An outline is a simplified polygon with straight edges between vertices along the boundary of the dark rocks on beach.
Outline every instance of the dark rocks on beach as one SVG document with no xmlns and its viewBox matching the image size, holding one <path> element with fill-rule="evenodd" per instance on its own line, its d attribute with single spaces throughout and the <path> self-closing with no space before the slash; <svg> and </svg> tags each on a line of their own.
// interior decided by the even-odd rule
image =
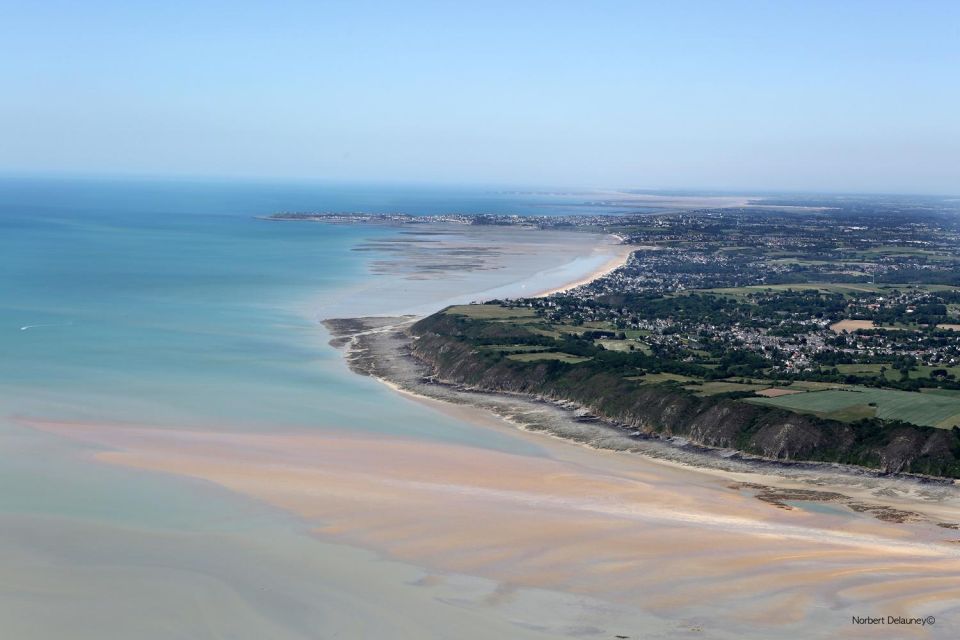
<svg viewBox="0 0 960 640">
<path fill-rule="evenodd" d="M 952 481 L 925 477 L 902 476 L 895 478 L 878 471 L 836 464 L 768 459 L 733 450 L 699 444 L 689 439 L 645 432 L 627 424 L 610 421 L 584 410 L 574 403 L 506 391 L 492 392 L 442 380 L 431 366 L 414 355 L 418 339 L 410 334 L 409 329 L 416 317 L 388 318 L 327 319 L 324 324 L 332 336 L 331 344 L 344 349 L 347 363 L 355 373 L 379 378 L 407 392 L 456 404 L 471 405 L 491 412 L 527 431 L 542 432 L 595 448 L 632 452 L 689 465 L 738 472 L 772 473 L 817 485 L 827 476 L 842 484 L 875 486 L 874 494 L 880 498 L 896 486 L 900 490 L 919 491 L 925 500 L 938 500 L 942 495 L 953 494 L 954 489 Z M 771 504 L 785 500 L 833 499 L 834 492 L 813 491 L 803 495 L 766 493 Z M 915 515 L 865 504 L 862 510 L 897 521 L 908 521 Z M 864 504 L 844 497 L 845 503 L 852 508 Z"/>
</svg>

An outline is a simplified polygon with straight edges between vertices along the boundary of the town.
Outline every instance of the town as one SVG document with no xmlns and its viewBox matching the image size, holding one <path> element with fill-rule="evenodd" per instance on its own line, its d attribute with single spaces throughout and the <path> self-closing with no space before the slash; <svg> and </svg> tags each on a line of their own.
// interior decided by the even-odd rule
<svg viewBox="0 0 960 640">
<path fill-rule="evenodd" d="M 339 213 L 276 214 L 273 219 L 334 223 L 507 225 L 613 234 L 634 249 L 623 267 L 584 285 L 545 297 L 498 300 L 455 308 L 446 312 L 484 324 L 496 335 L 475 341 L 480 352 L 518 366 L 614 371 L 633 385 L 716 399 L 736 400 L 845 423 L 905 423 L 948 430 L 960 425 L 960 226 L 956 201 L 936 199 L 831 197 L 757 199 L 748 206 L 593 215 L 546 216 L 442 214 L 434 215 Z"/>
<path fill-rule="evenodd" d="M 708 379 L 722 354 L 739 353 L 738 373 L 779 379 L 828 381 L 916 389 L 924 387 L 954 387 L 960 353 L 960 229 L 949 209 L 917 211 L 905 216 L 900 206 L 893 209 L 880 206 L 868 211 L 838 207 L 777 213 L 766 210 L 719 210 L 647 217 L 627 231 L 627 241 L 638 247 L 624 267 L 583 287 L 547 299 L 523 301 L 552 321 L 564 321 L 596 328 L 605 324 L 618 331 L 631 331 L 634 348 L 648 349 L 665 361 L 701 364 Z"/>
</svg>

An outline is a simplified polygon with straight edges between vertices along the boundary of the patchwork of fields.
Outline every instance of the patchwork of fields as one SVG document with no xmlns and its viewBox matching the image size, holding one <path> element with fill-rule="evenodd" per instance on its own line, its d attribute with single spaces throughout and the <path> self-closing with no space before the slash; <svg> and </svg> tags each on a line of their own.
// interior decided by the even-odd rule
<svg viewBox="0 0 960 640">
<path fill-rule="evenodd" d="M 711 396 L 721 394 L 759 394 L 755 397 L 742 398 L 747 402 L 772 406 L 848 423 L 868 418 L 903 421 L 918 425 L 949 428 L 960 424 L 960 391 L 954 393 L 938 389 L 928 389 L 921 393 L 832 382 L 796 381 L 781 383 L 760 378 L 727 378 L 716 380 L 664 372 L 650 372 L 645 375 L 626 375 L 628 379 L 643 385 L 674 384 L 699 396 Z M 462 305 L 449 308 L 446 313 L 489 322 L 521 326 L 532 333 L 557 339 L 590 331 L 614 331 L 610 323 L 591 321 L 578 323 L 547 321 L 532 309 L 521 307 L 508 308 L 497 305 Z M 589 361 L 592 357 L 568 353 L 551 346 L 503 343 L 479 346 L 481 350 L 496 351 L 517 362 L 560 362 L 573 365 Z M 620 339 L 603 337 L 591 341 L 597 346 L 609 351 L 651 353 L 651 348 L 641 340 L 651 332 L 644 330 L 628 329 Z M 836 364 L 839 374 L 884 379 L 892 382 L 903 379 L 903 373 L 889 363 Z M 849 293 L 873 290 L 875 285 L 849 285 L 819 284 L 815 286 L 824 291 Z M 791 284 L 771 287 L 743 287 L 713 292 L 743 295 L 752 291 L 790 288 Z M 919 364 L 907 373 L 908 378 L 929 378 L 936 367 Z M 856 320 L 845 320 L 833 326 L 835 330 L 853 330 L 872 323 Z M 940 368 L 960 380 L 960 366 Z M 718 365 L 703 364 L 704 368 Z"/>
<path fill-rule="evenodd" d="M 528 362 L 547 361 L 552 360 L 567 363 L 574 364 L 587 361 L 591 359 L 590 357 L 585 357 L 559 352 L 541 352 L 539 353 L 515 353 L 507 356 L 509 359 L 522 362 Z"/>
<path fill-rule="evenodd" d="M 898 370 L 893 368 L 893 363 L 875 363 L 841 364 L 835 365 L 839 373 L 875 377 L 883 376 L 888 382 L 902 379 L 902 373 Z M 932 371 L 942 369 L 948 373 L 960 378 L 960 367 L 954 366 L 940 366 L 918 365 L 907 374 L 909 379 L 927 378 L 931 377 Z"/>
<path fill-rule="evenodd" d="M 852 387 L 847 389 L 835 389 L 816 391 L 770 398 L 749 398 L 749 402 L 779 407 L 803 413 L 811 413 L 827 418 L 842 420 L 853 420 L 865 417 L 875 417 L 886 420 L 901 420 L 915 424 L 947 428 L 960 424 L 960 396 L 944 394 L 910 392 L 888 389 L 876 389 L 865 387 Z"/>
</svg>

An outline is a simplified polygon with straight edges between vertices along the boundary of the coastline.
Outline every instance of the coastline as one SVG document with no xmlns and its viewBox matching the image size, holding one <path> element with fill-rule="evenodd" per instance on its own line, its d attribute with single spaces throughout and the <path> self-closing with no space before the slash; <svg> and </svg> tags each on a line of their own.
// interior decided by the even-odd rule
<svg viewBox="0 0 960 640">
<path fill-rule="evenodd" d="M 742 486 L 760 500 L 777 501 L 770 496 L 777 492 L 797 492 L 809 501 L 847 505 L 857 511 L 892 521 L 924 521 L 953 525 L 960 519 L 960 493 L 955 480 L 906 475 L 888 475 L 870 469 L 830 463 L 777 461 L 739 452 L 695 445 L 680 438 L 663 439 L 641 435 L 591 416 L 572 403 L 472 389 L 436 381 L 429 370 L 409 353 L 404 329 L 419 318 L 409 316 L 393 318 L 330 319 L 323 323 L 332 336 L 330 345 L 342 350 L 352 372 L 374 378 L 397 393 L 487 428 L 498 423 L 514 432 L 526 433 L 531 440 L 556 452 L 548 443 L 576 446 L 597 453 L 626 455 L 633 464 L 652 464 L 697 474 L 708 474 Z"/>
<path fill-rule="evenodd" d="M 741 452 L 703 446 L 678 438 L 663 439 L 639 434 L 590 415 L 574 404 L 458 387 L 435 380 L 430 372 L 410 354 L 404 343 L 408 338 L 403 329 L 424 316 L 407 315 L 400 317 L 369 317 L 322 320 L 331 335 L 330 345 L 342 350 L 348 366 L 354 373 L 371 376 L 395 392 L 440 410 L 457 411 L 472 422 L 492 426 L 483 416 L 502 421 L 514 431 L 531 434 L 542 444 L 542 436 L 599 451 L 628 453 L 652 462 L 698 472 L 714 473 L 745 485 L 757 484 L 756 493 L 763 496 L 765 487 L 792 490 L 812 486 L 844 490 L 850 501 L 884 499 L 873 505 L 880 509 L 907 510 L 918 506 L 916 498 L 921 497 L 920 506 L 934 506 L 942 501 L 955 502 L 960 509 L 960 481 L 906 474 L 889 475 L 875 470 L 836 463 L 773 460 Z M 537 293 L 532 297 L 543 297 L 577 288 L 613 272 L 626 264 L 637 247 L 624 243 L 621 235 L 609 234 L 618 241 L 616 254 L 590 273 L 559 286 Z M 960 517 L 949 508 L 946 517 Z"/>
<path fill-rule="evenodd" d="M 656 638 L 705 632 L 712 638 L 835 637 L 852 615 L 931 614 L 943 621 L 934 632 L 947 631 L 960 608 L 956 577 L 960 572 L 960 501 L 953 486 L 860 473 L 834 474 L 829 468 L 782 468 L 685 444 L 635 438 L 571 406 L 536 398 L 485 393 L 438 383 L 407 354 L 404 330 L 417 316 L 326 320 L 332 346 L 344 349 L 350 369 L 380 381 L 361 381 L 386 397 L 393 394 L 477 427 L 511 436 L 502 448 L 492 439 L 458 441 L 402 431 L 403 421 L 417 413 L 400 411 L 382 417 L 388 429 L 368 431 L 320 412 L 312 425 L 245 432 L 204 427 L 26 421 L 33 429 L 78 441 L 95 461 L 108 465 L 175 475 L 227 489 L 296 517 L 297 528 L 320 541 L 374 552 L 376 558 L 403 563 L 419 575 L 396 585 L 401 594 L 424 591 L 430 603 L 440 603 L 427 617 L 457 610 L 476 617 L 478 627 L 462 633 L 465 637 L 523 637 L 524 633 L 490 633 L 486 620 L 504 621 L 536 637 L 629 637 L 638 629 L 653 630 Z M 328 353 L 340 376 L 352 376 L 336 353 Z M 466 581 L 476 585 L 466 597 L 449 589 Z M 388 631 L 397 637 L 433 637 L 400 629 Z"/>
<path fill-rule="evenodd" d="M 588 284 L 593 281 L 609 274 L 626 265 L 630 258 L 636 247 L 624 243 L 624 238 L 616 234 L 610 234 L 617 239 L 618 243 L 614 245 L 618 249 L 615 255 L 599 267 L 589 274 L 573 281 L 535 294 L 529 297 L 546 297 L 557 293 L 561 293 Z"/>
<path fill-rule="evenodd" d="M 462 570 L 525 588 L 534 586 L 590 595 L 674 623 L 674 630 L 710 629 L 711 637 L 813 637 L 835 637 L 854 614 L 921 611 L 947 623 L 933 631 L 938 638 L 960 609 L 960 592 L 953 581 L 960 568 L 960 496 L 954 483 L 907 476 L 889 477 L 863 469 L 836 465 L 767 461 L 675 442 L 635 438 L 570 406 L 536 398 L 484 392 L 438 382 L 406 351 L 403 330 L 415 317 L 332 320 L 324 322 L 354 372 L 372 377 L 412 401 L 482 427 L 506 431 L 545 450 L 542 457 L 495 455 L 478 448 L 467 454 L 431 450 L 414 464 L 429 480 L 406 486 L 391 499 L 415 501 L 414 514 L 374 521 L 378 527 L 410 527 L 408 516 L 426 522 L 413 549 L 404 534 L 385 534 L 373 541 L 374 548 L 439 571 Z M 365 443 L 379 459 L 403 457 L 389 441 Z M 463 517 L 476 526 L 463 528 Z M 758 627 L 741 626 L 747 618 Z M 551 558 L 547 569 L 538 559 Z"/>
</svg>

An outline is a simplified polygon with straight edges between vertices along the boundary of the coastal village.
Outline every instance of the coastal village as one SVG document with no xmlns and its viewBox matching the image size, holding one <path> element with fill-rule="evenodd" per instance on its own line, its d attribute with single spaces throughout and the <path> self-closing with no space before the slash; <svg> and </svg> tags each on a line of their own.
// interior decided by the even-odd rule
<svg viewBox="0 0 960 640">
<path fill-rule="evenodd" d="M 619 210 L 623 203 L 609 202 L 610 214 L 547 216 L 454 213 L 424 216 L 401 213 L 326 212 L 274 214 L 273 220 L 309 220 L 329 223 L 494 225 L 609 232 L 636 248 L 622 267 L 585 285 L 547 298 L 507 302 L 531 307 L 549 320 L 627 335 L 626 347 L 654 353 L 666 359 L 711 366 L 717 355 L 735 350 L 761 357 L 750 373 L 847 382 L 892 383 L 909 389 L 931 384 L 915 382 L 922 377 L 939 385 L 956 379 L 960 362 L 960 232 L 951 205 L 940 202 L 863 201 L 848 198 L 793 201 L 781 198 L 742 207 L 637 214 Z"/>
<path fill-rule="evenodd" d="M 517 226 L 612 234 L 633 249 L 623 266 L 580 286 L 547 296 L 494 301 L 460 308 L 457 313 L 477 321 L 494 319 L 503 330 L 517 331 L 522 337 L 481 340 L 480 348 L 518 363 L 595 368 L 608 360 L 633 384 L 666 388 L 681 393 L 740 400 L 848 423 L 866 420 L 881 424 L 891 421 L 945 428 L 960 426 L 960 229 L 954 202 L 829 198 L 794 200 L 780 198 L 734 207 L 639 213 L 613 210 L 608 214 L 562 216 L 355 214 L 319 213 L 279 214 L 273 219 L 401 225 L 439 224 Z M 611 359 L 603 354 L 621 354 L 628 359 Z"/>
<path fill-rule="evenodd" d="M 588 284 L 548 299 L 523 301 L 549 319 L 598 328 L 604 326 L 630 336 L 635 348 L 647 349 L 666 358 L 708 364 L 720 354 L 737 350 L 763 357 L 762 373 L 857 383 L 865 380 L 902 383 L 922 376 L 946 383 L 957 378 L 952 368 L 960 362 L 960 232 L 952 218 L 937 212 L 916 212 L 914 216 L 863 214 L 856 210 L 832 209 L 829 217 L 820 212 L 772 214 L 768 211 L 738 209 L 649 216 L 627 229 L 627 241 L 637 247 L 623 267 Z"/>
</svg>

